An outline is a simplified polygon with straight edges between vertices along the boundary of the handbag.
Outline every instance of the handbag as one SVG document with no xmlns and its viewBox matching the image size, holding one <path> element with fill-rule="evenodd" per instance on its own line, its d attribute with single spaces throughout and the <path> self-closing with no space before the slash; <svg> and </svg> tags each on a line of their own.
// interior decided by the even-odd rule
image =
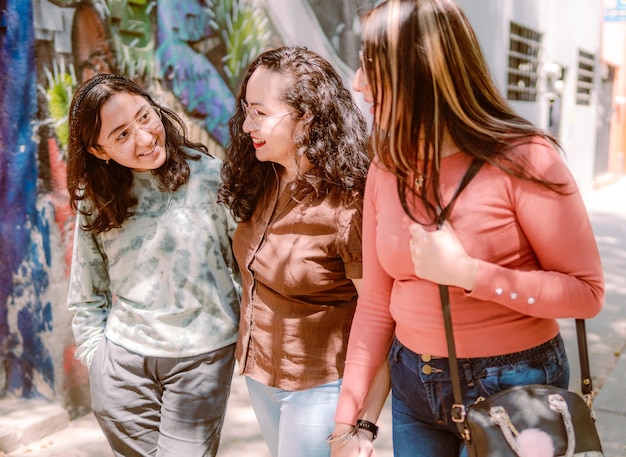
<svg viewBox="0 0 626 457">
<path fill-rule="evenodd" d="M 527 385 L 510 388 L 485 398 L 480 398 L 473 404 L 466 407 L 463 403 L 451 316 L 448 286 L 439 284 L 439 289 L 445 328 L 454 400 L 451 410 L 451 416 L 468 451 L 469 457 L 603 457 L 602 449 L 595 423 L 595 415 L 592 408 L 593 391 L 589 363 L 585 324 L 584 319 L 576 319 L 576 328 L 581 375 L 581 388 L 582 396 L 568 390 L 548 385 Z M 437 223 L 439 228 L 450 212 L 458 196 L 478 172 L 483 163 L 480 159 L 474 159 L 448 205 L 439 212 Z"/>
<path fill-rule="evenodd" d="M 472 405 L 465 407 L 462 401 L 461 388 L 452 328 L 448 290 L 447 286 L 439 285 L 445 324 L 454 397 L 451 415 L 468 450 L 469 457 L 602 457 L 603 455 L 592 406 L 592 385 L 590 373 L 584 320 L 576 319 L 578 348 L 581 370 L 581 386 L 582 396 L 569 390 L 547 385 L 536 384 L 512 387 L 485 398 L 480 398 Z"/>
</svg>

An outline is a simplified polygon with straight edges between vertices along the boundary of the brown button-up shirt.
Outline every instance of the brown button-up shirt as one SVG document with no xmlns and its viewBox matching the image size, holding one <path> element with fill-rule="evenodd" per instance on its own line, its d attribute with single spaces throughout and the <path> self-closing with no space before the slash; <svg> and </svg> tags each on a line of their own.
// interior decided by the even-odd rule
<svg viewBox="0 0 626 457">
<path fill-rule="evenodd" d="M 266 385 L 287 390 L 302 390 L 340 379 L 343 374 L 348 337 L 357 299 L 357 292 L 350 278 L 362 278 L 361 254 L 362 199 L 358 196 L 341 194 L 337 189 L 318 196 L 313 190 L 295 195 L 287 189 L 279 196 L 277 186 L 271 186 L 259 202 L 251 220 L 239 224 L 234 236 L 233 250 L 241 271 L 243 287 L 239 333 L 236 356 L 242 373 Z"/>
</svg>

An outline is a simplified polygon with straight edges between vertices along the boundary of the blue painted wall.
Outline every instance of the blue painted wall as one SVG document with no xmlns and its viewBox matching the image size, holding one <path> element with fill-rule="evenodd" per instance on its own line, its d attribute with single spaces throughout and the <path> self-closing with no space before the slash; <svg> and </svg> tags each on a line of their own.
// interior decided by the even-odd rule
<svg viewBox="0 0 626 457">
<path fill-rule="evenodd" d="M 41 335 L 52 330 L 51 304 L 42 299 L 42 294 L 48 287 L 47 267 L 51 260 L 48 220 L 37 208 L 38 176 L 37 145 L 34 140 L 31 126 L 37 112 L 35 50 L 32 3 L 1 0 L 0 7 L 2 13 L 0 37 L 0 66 L 3 70 L 0 80 L 0 153 L 3 161 L 0 167 L 0 252 L 2 256 L 0 266 L 0 358 L 6 370 L 6 389 L 25 397 L 31 397 L 40 395 L 37 379 L 53 389 L 55 376 L 50 353 L 44 344 Z"/>
</svg>

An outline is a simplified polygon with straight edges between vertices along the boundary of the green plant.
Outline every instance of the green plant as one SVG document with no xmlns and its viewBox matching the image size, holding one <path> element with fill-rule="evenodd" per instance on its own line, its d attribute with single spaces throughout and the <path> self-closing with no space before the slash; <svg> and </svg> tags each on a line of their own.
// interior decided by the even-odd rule
<svg viewBox="0 0 626 457">
<path fill-rule="evenodd" d="M 68 142 L 69 133 L 68 128 L 68 116 L 69 106 L 71 102 L 72 94 L 77 84 L 74 72 L 73 65 L 70 64 L 67 71 L 63 59 L 60 62 L 54 61 L 52 65 L 52 71 L 44 67 L 44 72 L 47 80 L 48 86 L 45 90 L 45 94 L 48 102 L 48 107 L 51 118 L 51 122 L 62 149 L 65 150 Z"/>
<path fill-rule="evenodd" d="M 212 27 L 219 32 L 226 48 L 226 52 L 223 58 L 223 69 L 228 79 L 230 88 L 236 88 L 242 71 L 246 69 L 250 62 L 265 48 L 270 36 L 267 16 L 259 14 L 259 8 L 254 0 L 208 0 L 209 12 Z"/>
</svg>

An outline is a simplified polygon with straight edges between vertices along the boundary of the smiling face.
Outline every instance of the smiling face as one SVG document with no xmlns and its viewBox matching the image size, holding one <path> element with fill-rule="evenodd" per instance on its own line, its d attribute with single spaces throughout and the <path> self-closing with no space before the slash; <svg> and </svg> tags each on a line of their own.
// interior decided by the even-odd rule
<svg viewBox="0 0 626 457">
<path fill-rule="evenodd" d="M 159 168 L 166 161 L 165 138 L 165 131 L 159 114 L 143 96 L 122 92 L 110 97 L 102 106 L 100 112 L 101 126 L 96 147 L 89 147 L 89 152 L 103 160 L 113 160 L 119 164 L 137 171 L 145 171 Z"/>
<path fill-rule="evenodd" d="M 287 77 L 279 73 L 271 71 L 263 67 L 259 67 L 250 76 L 246 89 L 245 101 L 249 108 L 248 113 L 254 110 L 258 113 L 256 121 L 251 115 L 247 115 L 242 126 L 243 131 L 250 135 L 255 149 L 256 158 L 263 162 L 270 161 L 284 166 L 288 179 L 294 179 L 297 174 L 296 149 L 293 139 L 297 123 L 290 114 L 284 114 L 293 112 L 293 108 L 281 100 L 281 94 L 288 88 L 291 83 Z"/>
</svg>

